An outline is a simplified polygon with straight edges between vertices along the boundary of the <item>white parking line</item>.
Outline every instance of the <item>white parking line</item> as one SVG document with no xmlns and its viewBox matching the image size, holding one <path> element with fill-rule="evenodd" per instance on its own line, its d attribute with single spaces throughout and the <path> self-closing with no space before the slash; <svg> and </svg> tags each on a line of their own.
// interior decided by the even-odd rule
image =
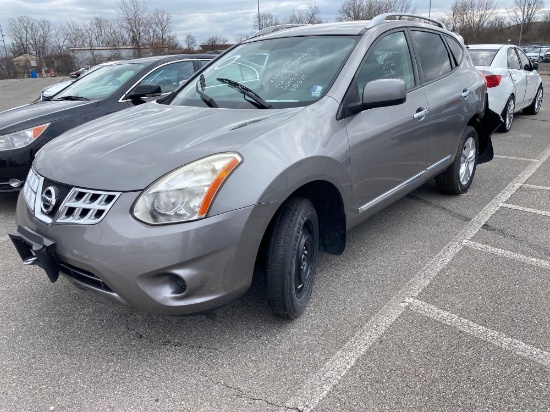
<svg viewBox="0 0 550 412">
<path fill-rule="evenodd" d="M 464 245 L 477 250 L 494 254 L 500 256 L 515 260 L 535 266 L 545 268 L 550 270 L 550 262 L 548 261 L 530 257 L 502 249 L 490 246 L 476 242 L 467 240 L 463 242 L 463 246 Z"/>
<path fill-rule="evenodd" d="M 7 236 L 0 236 L 0 243 L 4 242 L 5 241 L 9 240 L 9 237 Z"/>
<path fill-rule="evenodd" d="M 550 216 L 550 212 L 548 211 L 544 211 L 536 209 L 528 208 L 512 204 L 503 203 L 501 206 L 505 208 L 536 214 L 544 216 Z"/>
<path fill-rule="evenodd" d="M 550 187 L 535 185 L 527 184 L 523 184 L 524 187 L 535 189 L 544 190 L 550 191 Z"/>
<path fill-rule="evenodd" d="M 536 161 L 536 159 L 532 159 L 526 158 L 516 157 L 500 155 L 494 155 L 494 158 L 505 159 L 515 160 L 526 161 L 532 161 L 530 162 Z"/>
<path fill-rule="evenodd" d="M 550 156 L 550 145 L 541 154 L 539 158 L 528 166 L 501 192 L 488 204 L 415 276 L 408 283 L 405 287 L 398 292 L 335 354 L 316 372 L 306 380 L 303 386 L 285 405 L 290 408 L 297 408 L 303 411 L 312 411 L 319 403 L 353 366 L 356 362 L 370 347 L 396 321 L 406 308 L 405 299 L 417 296 L 433 279 L 439 272 L 447 266 L 454 257 L 463 247 L 463 241 L 471 239 L 496 212 L 521 186 Z"/>
<path fill-rule="evenodd" d="M 550 368 L 550 353 L 529 345 L 518 340 L 507 336 L 500 332 L 484 327 L 473 322 L 437 308 L 431 305 L 413 298 L 406 299 L 410 309 L 425 316 L 460 330 L 474 336 L 479 339 L 490 343 L 507 351 L 510 351 L 531 361 L 538 363 L 547 368 Z"/>
</svg>

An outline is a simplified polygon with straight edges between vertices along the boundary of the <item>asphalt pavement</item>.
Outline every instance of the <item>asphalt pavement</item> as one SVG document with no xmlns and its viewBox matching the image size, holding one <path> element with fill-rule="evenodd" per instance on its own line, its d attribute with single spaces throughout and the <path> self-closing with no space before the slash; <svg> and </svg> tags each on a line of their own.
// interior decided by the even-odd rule
<svg viewBox="0 0 550 412">
<path fill-rule="evenodd" d="M 313 298 L 304 316 L 292 322 L 275 319 L 270 313 L 258 279 L 246 296 L 214 317 L 156 317 L 105 301 L 94 293 L 79 291 L 63 280 L 52 285 L 40 268 L 23 266 L 6 233 L 14 228 L 15 198 L 0 198 L 0 411 L 364 411 L 368 410 L 429 411 L 533 411 L 550 410 L 550 105 L 547 97 L 538 116 L 517 115 L 510 133 L 493 135 L 496 159 L 479 167 L 468 195 L 442 196 L 431 181 L 350 232 L 346 251 L 342 256 L 321 255 Z M 0 109 L 33 101 L 45 79 L 27 79 L 14 85 L 0 83 Z M 544 76 L 544 90 L 550 90 L 550 76 Z"/>
</svg>

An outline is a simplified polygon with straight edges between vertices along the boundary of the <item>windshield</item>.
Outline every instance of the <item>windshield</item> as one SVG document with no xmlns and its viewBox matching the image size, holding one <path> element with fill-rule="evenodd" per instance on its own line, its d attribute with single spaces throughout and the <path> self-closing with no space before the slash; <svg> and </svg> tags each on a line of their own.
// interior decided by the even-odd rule
<svg viewBox="0 0 550 412">
<path fill-rule="evenodd" d="M 498 51 L 498 49 L 472 49 L 468 49 L 468 50 L 472 60 L 475 66 L 490 66 L 492 62 Z"/>
<path fill-rule="evenodd" d="M 93 100 L 105 99 L 115 92 L 130 78 L 145 66 L 142 64 L 137 64 L 127 63 L 125 64 L 119 64 L 100 67 L 92 72 L 88 73 L 83 77 L 72 84 L 56 95 L 54 96 L 54 100 L 68 98 L 79 98 Z"/>
<path fill-rule="evenodd" d="M 348 36 L 312 36 L 308 37 L 281 38 L 247 43 L 239 46 L 223 56 L 207 69 L 194 81 L 189 82 L 177 95 L 170 104 L 188 106 L 234 108 L 280 108 L 304 106 L 319 100 L 326 92 L 336 77 L 356 43 L 356 37 Z"/>
</svg>

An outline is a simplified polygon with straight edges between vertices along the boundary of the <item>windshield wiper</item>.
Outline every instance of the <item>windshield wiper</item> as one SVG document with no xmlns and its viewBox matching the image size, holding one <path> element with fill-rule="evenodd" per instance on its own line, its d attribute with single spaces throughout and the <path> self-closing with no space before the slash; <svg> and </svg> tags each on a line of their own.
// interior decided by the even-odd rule
<svg viewBox="0 0 550 412">
<path fill-rule="evenodd" d="M 77 101 L 86 101 L 90 100 L 89 98 L 78 96 L 63 96 L 55 99 L 56 100 L 60 100 Z"/>
<path fill-rule="evenodd" d="M 235 81 L 225 78 L 217 78 L 216 80 L 229 86 L 237 90 L 253 100 L 254 100 L 256 107 L 266 109 L 272 109 L 273 107 L 251 89 Z"/>
<path fill-rule="evenodd" d="M 199 83 L 200 83 L 202 87 L 204 81 L 204 77 L 202 74 L 201 77 L 197 82 L 196 85 L 196 91 L 199 95 L 206 105 L 212 108 L 217 108 L 219 107 L 215 102 L 212 97 L 209 96 L 205 93 L 199 89 Z"/>
</svg>

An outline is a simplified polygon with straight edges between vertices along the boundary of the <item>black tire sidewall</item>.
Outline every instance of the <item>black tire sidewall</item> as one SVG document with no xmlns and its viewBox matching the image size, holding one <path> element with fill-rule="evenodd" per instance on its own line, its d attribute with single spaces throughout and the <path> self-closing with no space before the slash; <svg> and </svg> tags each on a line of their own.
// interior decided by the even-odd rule
<svg viewBox="0 0 550 412">
<path fill-rule="evenodd" d="M 284 318 L 293 319 L 301 315 L 305 309 L 310 299 L 315 281 L 316 269 L 319 251 L 319 230 L 318 217 L 314 206 L 310 200 L 305 198 L 294 198 L 287 201 L 280 209 L 272 230 L 265 271 L 268 302 L 274 314 Z M 311 227 L 313 242 L 313 256 L 310 263 L 311 271 L 309 279 L 301 298 L 297 296 L 295 286 L 296 268 L 295 261 L 299 252 L 299 242 L 302 229 L 306 224 Z"/>
</svg>

